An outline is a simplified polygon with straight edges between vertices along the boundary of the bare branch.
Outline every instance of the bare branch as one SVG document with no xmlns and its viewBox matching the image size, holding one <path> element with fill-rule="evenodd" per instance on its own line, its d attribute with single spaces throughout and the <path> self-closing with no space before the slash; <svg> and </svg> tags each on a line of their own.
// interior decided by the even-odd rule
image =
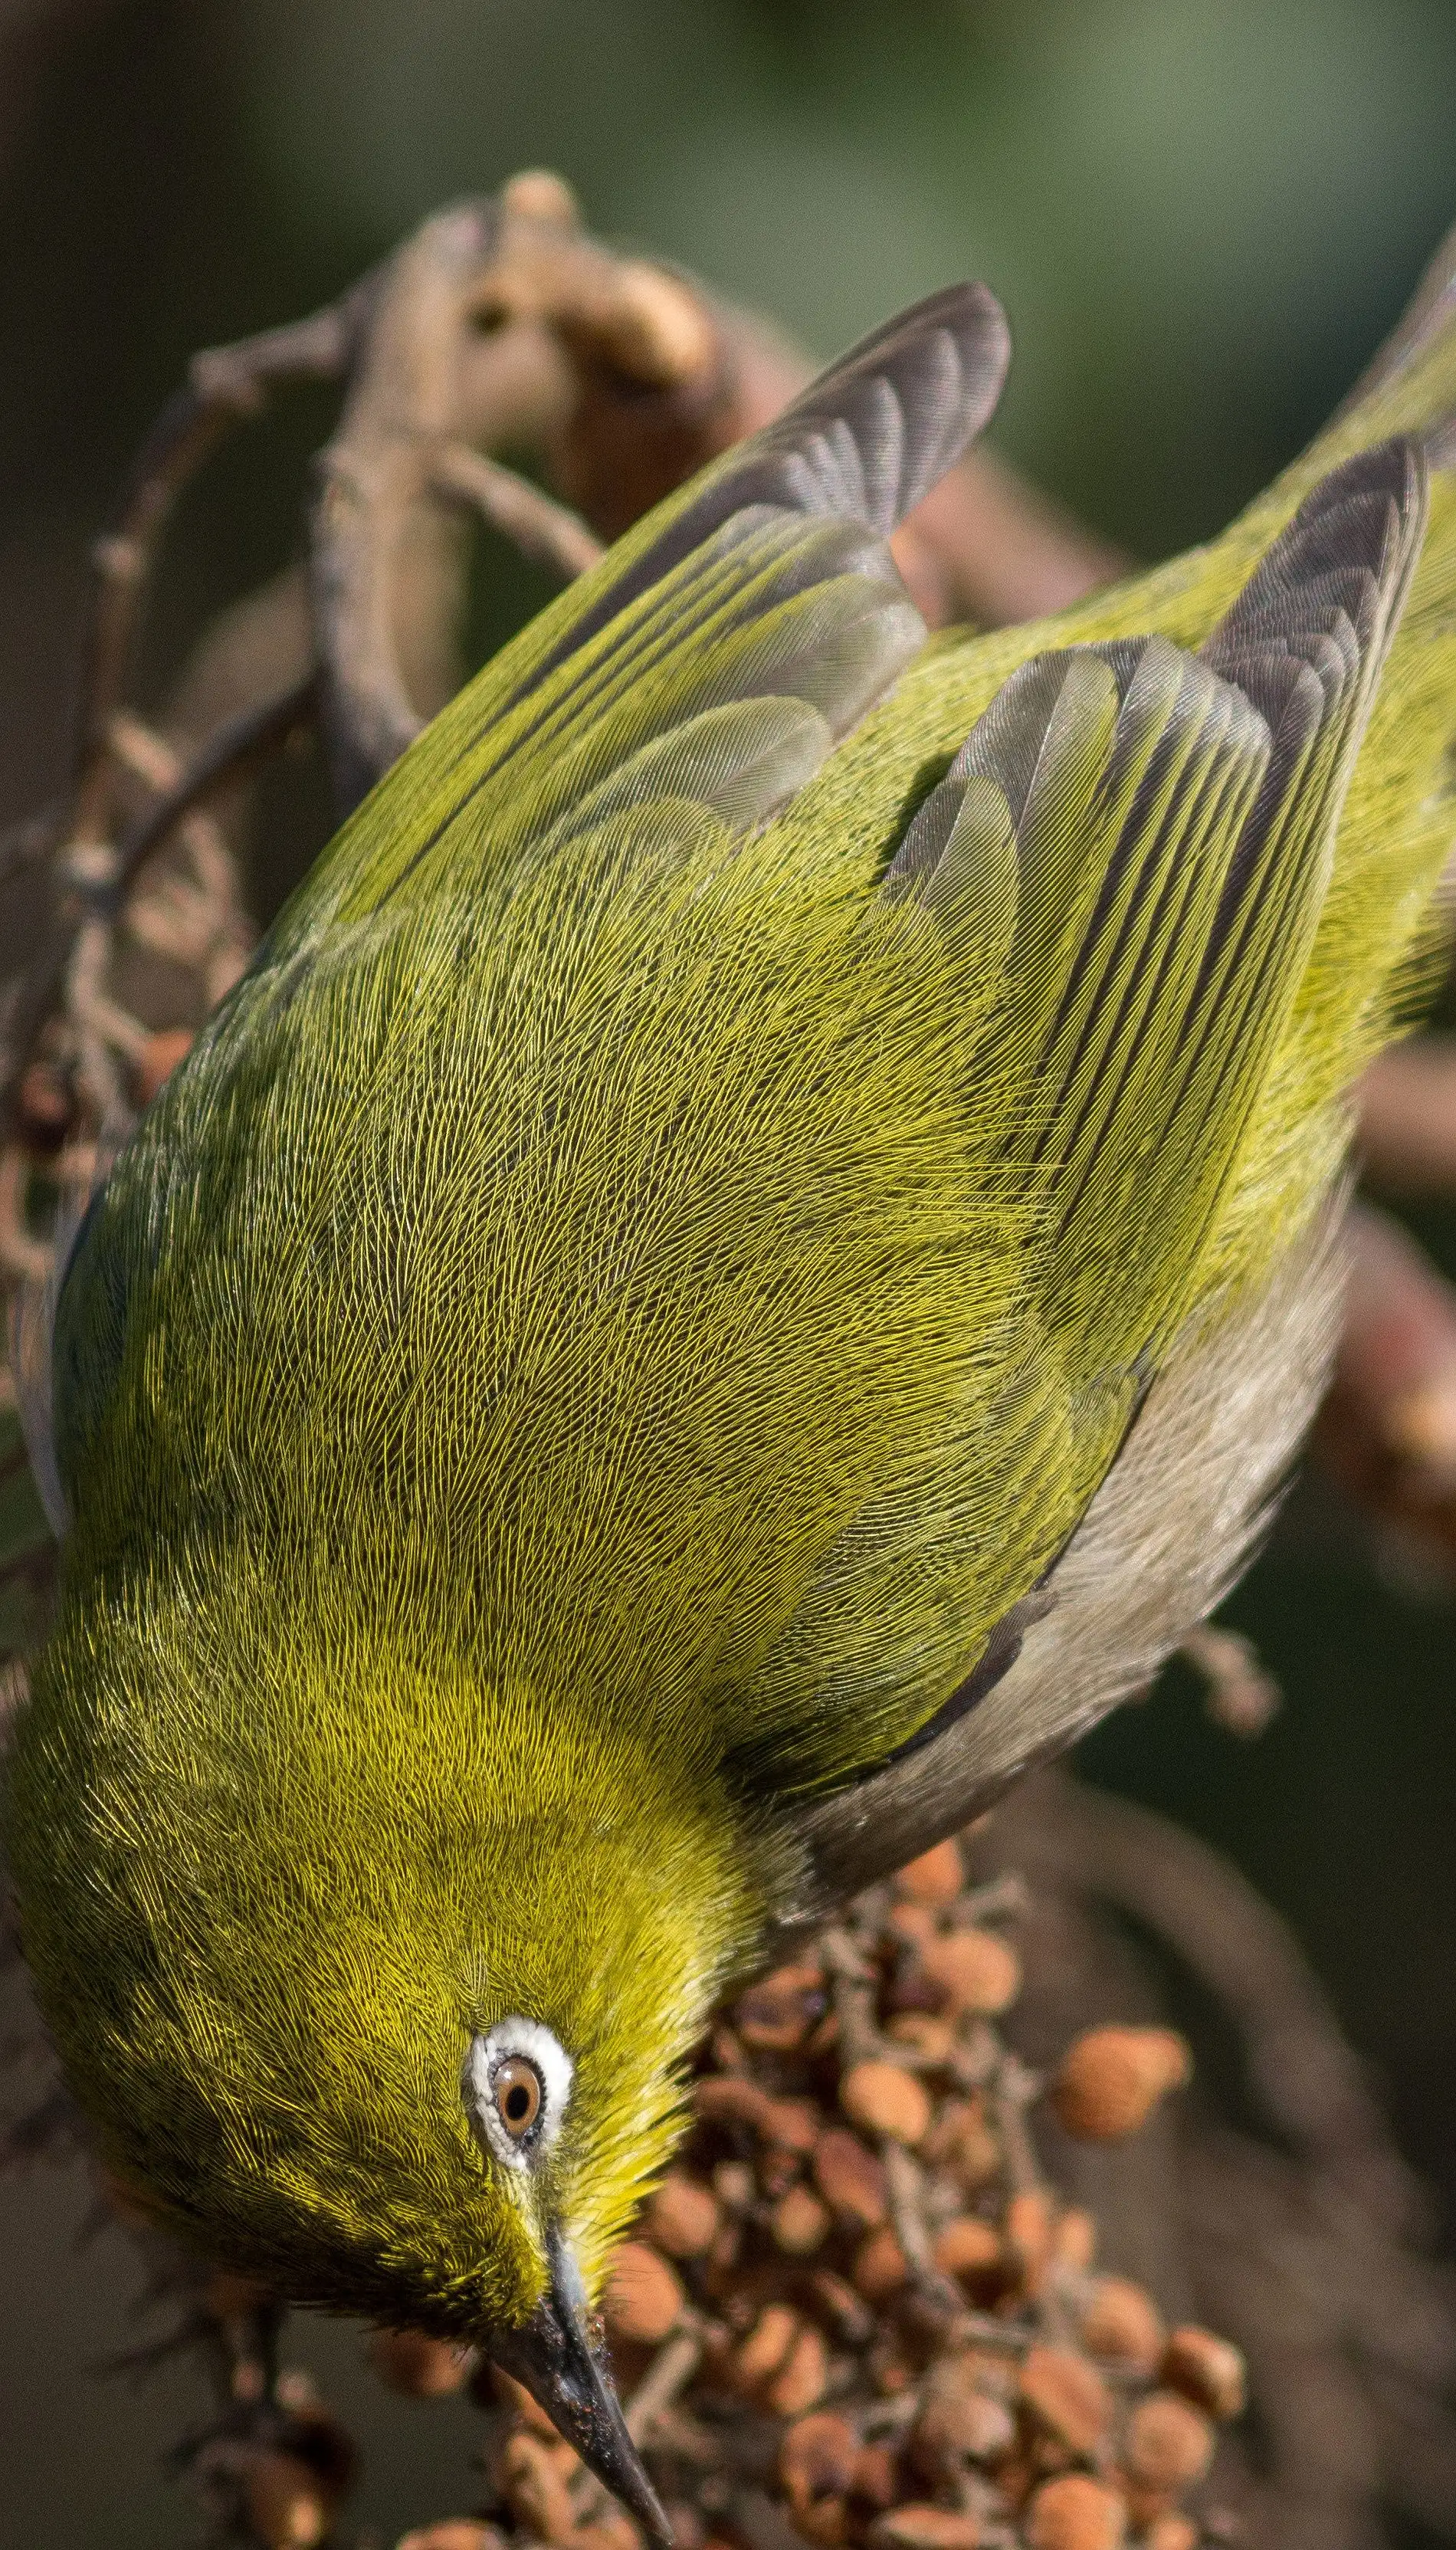
<svg viewBox="0 0 1456 2550">
<path fill-rule="evenodd" d="M 191 813 L 256 763 L 265 759 L 315 723 L 318 707 L 318 678 L 313 673 L 281 694 L 243 710 L 220 728 L 154 805 L 124 834 L 116 852 L 114 872 L 105 889 L 105 900 L 113 909 L 126 894 L 149 858 Z"/>
<path fill-rule="evenodd" d="M 597 563 L 604 553 L 603 545 L 575 513 L 559 504 L 519 473 L 465 445 L 452 442 L 436 453 L 430 479 L 437 493 L 470 506 L 529 556 L 554 571 L 564 584 Z"/>
<path fill-rule="evenodd" d="M 122 696 L 141 605 L 163 529 L 179 494 L 234 423 L 260 410 L 272 385 L 290 380 L 340 378 L 350 357 L 372 286 L 368 277 L 343 300 L 300 322 L 193 357 L 187 382 L 158 417 L 142 446 L 115 516 L 92 549 L 95 584 L 81 703 L 73 830 L 81 838 L 103 838 L 110 828 L 112 802 L 110 759 L 112 722 Z"/>
<path fill-rule="evenodd" d="M 988 629 L 1044 616 L 1067 607 L 1129 571 L 1132 561 L 1031 486 L 993 451 L 979 444 L 926 496 L 897 536 L 897 555 L 904 575 L 932 626 L 964 618 Z"/>
</svg>

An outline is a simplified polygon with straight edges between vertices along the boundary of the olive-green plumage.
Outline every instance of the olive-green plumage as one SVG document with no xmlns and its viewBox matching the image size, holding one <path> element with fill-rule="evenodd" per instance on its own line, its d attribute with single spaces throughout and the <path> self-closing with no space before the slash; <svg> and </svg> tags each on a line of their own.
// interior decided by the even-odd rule
<svg viewBox="0 0 1456 2550">
<path fill-rule="evenodd" d="M 302 2296 L 487 2335 L 527 2324 L 568 2240 L 591 2288 L 671 2135 L 678 2067 L 722 1979 L 829 1896 L 957 1821 L 1022 1760 L 1077 1730 L 1192 1623 L 1240 1560 L 1316 1385 L 1328 1323 L 1328 1205 L 1346 1141 L 1344 1092 L 1407 999 L 1453 831 L 1447 747 L 1456 722 L 1456 498 L 1434 438 L 1456 396 L 1456 333 L 1438 293 L 1347 417 L 1219 542 L 1043 627 L 922 643 L 884 540 L 991 408 L 1006 354 L 996 305 L 966 288 L 911 312 L 631 535 L 468 687 L 345 826 L 114 1167 L 73 1252 L 54 1328 L 54 1450 L 71 1518 L 62 1607 L 15 1745 L 10 1829 L 28 1950 L 70 2072 L 116 2166 L 164 2215 Z M 523 2167 L 460 2087 L 471 2049 L 518 2019 L 547 2031 L 575 2072 Z"/>
</svg>

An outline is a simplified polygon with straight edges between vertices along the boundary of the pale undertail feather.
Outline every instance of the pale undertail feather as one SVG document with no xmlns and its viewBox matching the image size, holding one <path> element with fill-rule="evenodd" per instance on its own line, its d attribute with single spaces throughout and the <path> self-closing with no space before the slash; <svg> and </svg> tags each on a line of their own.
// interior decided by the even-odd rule
<svg viewBox="0 0 1456 2550">
<path fill-rule="evenodd" d="M 1225 1305 L 1186 1327 L 1149 1393 L 1130 1435 L 1055 1571 L 1055 1601 L 1028 1618 L 1016 1659 L 987 1697 L 939 1739 L 843 1792 L 814 1802 L 796 1817 L 795 1836 L 802 1852 L 802 1891 L 780 1913 L 780 1929 L 790 1933 L 973 1818 L 1034 1761 L 1061 1751 L 1120 1701 L 1146 1688 L 1168 1655 L 1226 1593 L 1254 1552 L 1325 1385 L 1339 1331 L 1341 1303 L 1340 1201 L 1329 1201 L 1278 1265 L 1258 1301 Z"/>
</svg>

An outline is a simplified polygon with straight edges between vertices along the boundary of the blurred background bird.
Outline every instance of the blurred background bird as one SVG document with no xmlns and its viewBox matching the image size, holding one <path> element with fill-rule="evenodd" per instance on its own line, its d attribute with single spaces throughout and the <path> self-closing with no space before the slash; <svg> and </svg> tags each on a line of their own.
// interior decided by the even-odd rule
<svg viewBox="0 0 1456 2550">
<path fill-rule="evenodd" d="M 869 340 L 772 426 L 647 519 L 472 683 L 346 826 L 109 1176 L 70 1257 L 34 1440 L 68 1546 L 62 1612 L 17 1732 L 10 1832 L 28 1950 L 69 2071 L 119 2178 L 165 2220 L 298 2296 L 475 2337 L 527 2383 L 650 2525 L 659 2520 L 582 2321 L 614 2240 L 671 2143 L 681 2064 L 717 1991 L 776 1937 L 953 1825 L 1150 1674 L 1241 1563 L 1323 1379 L 1336 1292 L 1330 1234 L 1352 1080 L 1418 984 L 1449 835 L 1453 523 L 1440 430 L 1453 394 L 1444 287 L 1346 418 L 1220 542 L 1051 625 L 930 647 L 885 542 L 991 411 L 1007 357 L 998 306 L 974 285 L 939 294 Z"/>
</svg>

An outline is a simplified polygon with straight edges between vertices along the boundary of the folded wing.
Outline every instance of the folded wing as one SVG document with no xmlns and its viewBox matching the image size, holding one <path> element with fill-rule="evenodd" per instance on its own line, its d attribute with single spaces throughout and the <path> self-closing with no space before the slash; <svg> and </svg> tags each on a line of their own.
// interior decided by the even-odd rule
<svg viewBox="0 0 1456 2550">
<path fill-rule="evenodd" d="M 964 1808 L 976 1758 L 975 1712 L 990 1685 L 977 1660 L 997 1649 L 1005 1672 L 1017 1652 L 1006 1626 L 1032 1593 L 1037 1617 L 1056 1607 L 1058 1562 L 1120 1451 L 1200 1293 L 1211 1235 L 1295 1002 L 1322 905 L 1342 797 L 1423 534 L 1426 474 L 1417 449 L 1402 440 L 1357 456 L 1314 490 L 1198 657 L 1157 637 L 1075 648 L 1033 658 L 1005 685 L 908 830 L 882 891 L 929 911 L 964 965 L 968 999 L 983 1007 L 988 966 L 998 981 L 967 1105 L 970 1137 L 1017 1198 L 1023 1267 L 1020 1361 L 989 1405 L 973 1397 L 829 1553 L 765 1673 L 765 1763 L 774 1782 L 868 1778 L 901 1745 L 942 1729 L 924 1811 L 949 1826 Z M 1227 1527 L 1236 1534 L 1269 1486 L 1256 1461 Z M 1084 1696 L 1074 1682 L 1060 1698 L 1070 1724 Z M 1049 1741 L 1039 1717 L 1026 1749 Z M 834 1822 L 832 1802 L 806 1811 Z"/>
</svg>

